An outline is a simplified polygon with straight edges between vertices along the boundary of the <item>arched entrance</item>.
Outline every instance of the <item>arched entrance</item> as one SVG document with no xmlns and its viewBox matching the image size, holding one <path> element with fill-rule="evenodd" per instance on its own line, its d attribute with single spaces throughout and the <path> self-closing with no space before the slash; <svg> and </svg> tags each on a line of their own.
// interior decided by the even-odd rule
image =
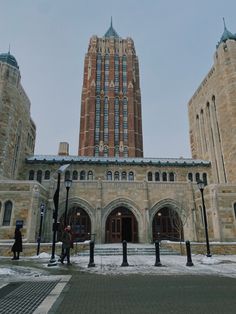
<svg viewBox="0 0 236 314">
<path fill-rule="evenodd" d="M 153 235 L 153 241 L 158 240 L 163 240 L 178 241 L 183 240 L 183 227 L 182 222 L 177 212 L 173 209 L 168 207 L 165 207 L 161 209 L 155 214 L 152 225 Z"/>
<path fill-rule="evenodd" d="M 83 209 L 80 207 L 76 206 L 72 208 L 69 211 L 67 219 L 68 224 L 71 226 L 73 234 L 74 241 L 79 242 L 80 242 L 91 239 L 91 221 L 89 216 L 87 212 Z M 64 218 L 63 214 L 60 219 L 61 225 L 63 225 Z"/>
<path fill-rule="evenodd" d="M 124 207 L 119 207 L 112 211 L 108 217 L 106 223 L 106 243 L 119 243 L 125 240 L 128 242 L 138 242 L 138 226 L 137 221 L 133 213 L 128 209 Z"/>
</svg>

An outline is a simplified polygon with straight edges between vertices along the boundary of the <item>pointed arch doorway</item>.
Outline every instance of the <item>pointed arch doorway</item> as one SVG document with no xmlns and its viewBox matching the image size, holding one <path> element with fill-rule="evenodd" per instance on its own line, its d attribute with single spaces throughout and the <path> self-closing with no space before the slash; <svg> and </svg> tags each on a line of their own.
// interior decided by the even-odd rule
<svg viewBox="0 0 236 314">
<path fill-rule="evenodd" d="M 153 237 L 153 241 L 159 240 L 182 241 L 184 237 L 183 234 L 183 227 L 181 219 L 176 210 L 173 209 L 169 207 L 163 207 L 156 213 L 153 219 L 152 226 Z"/>
<path fill-rule="evenodd" d="M 74 241 L 79 242 L 80 242 L 91 239 L 91 222 L 90 218 L 88 214 L 85 210 L 78 206 L 73 206 L 69 211 L 67 219 L 68 225 L 70 225 L 72 229 L 73 237 Z M 61 224 L 59 225 L 63 226 L 64 217 L 64 213 L 60 219 Z"/>
<path fill-rule="evenodd" d="M 106 223 L 106 243 L 119 243 L 125 240 L 128 242 L 138 242 L 138 226 L 137 221 L 133 213 L 128 209 L 124 207 L 119 207 L 112 211 L 108 217 Z"/>
</svg>

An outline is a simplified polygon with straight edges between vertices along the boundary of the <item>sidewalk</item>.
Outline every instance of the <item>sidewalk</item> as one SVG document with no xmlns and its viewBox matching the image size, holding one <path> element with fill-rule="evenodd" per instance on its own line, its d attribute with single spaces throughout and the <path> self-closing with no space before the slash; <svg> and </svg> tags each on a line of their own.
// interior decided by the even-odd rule
<svg viewBox="0 0 236 314">
<path fill-rule="evenodd" d="M 215 256 L 208 258 L 201 255 L 192 255 L 194 267 L 186 267 L 186 256 L 161 256 L 162 267 L 154 267 L 155 256 L 128 256 L 129 267 L 121 267 L 122 256 L 94 256 L 95 267 L 88 268 L 89 256 L 71 256 L 72 266 L 58 264 L 58 266 L 52 267 L 47 266 L 50 256 L 44 252 L 37 256 L 19 259 L 19 261 L 12 261 L 8 258 L 0 257 L 0 303 L 3 299 L 4 295 L 7 296 L 14 292 L 14 284 L 19 283 L 43 281 L 46 287 L 48 281 L 52 282 L 57 281 L 57 285 L 44 296 L 43 302 L 34 313 L 58 313 L 103 314 L 120 313 L 124 314 L 179 313 L 209 313 L 234 313 L 236 304 L 235 296 L 236 292 L 236 255 Z M 24 307 L 24 303 L 20 308 L 21 314 Z M 33 312 L 23 310 L 24 314 Z M 5 313 L 17 313 L 9 311 Z M 34 293 L 31 297 L 33 302 Z M 19 302 L 15 299 L 14 303 Z"/>
</svg>

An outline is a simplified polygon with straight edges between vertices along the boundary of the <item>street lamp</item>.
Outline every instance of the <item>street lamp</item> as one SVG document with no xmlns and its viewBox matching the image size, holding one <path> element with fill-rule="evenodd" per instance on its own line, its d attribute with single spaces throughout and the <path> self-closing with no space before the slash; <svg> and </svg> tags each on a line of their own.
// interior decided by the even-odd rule
<svg viewBox="0 0 236 314">
<path fill-rule="evenodd" d="M 67 218 L 68 204 L 68 200 L 69 190 L 72 184 L 72 180 L 68 179 L 66 179 L 64 183 L 66 188 L 66 203 L 64 217 L 64 227 L 68 226 L 67 225 Z"/>
<path fill-rule="evenodd" d="M 209 242 L 208 233 L 207 218 L 205 206 L 204 197 L 203 192 L 205 187 L 205 183 L 203 181 L 199 180 L 197 183 L 199 189 L 201 193 L 202 202 L 203 212 L 204 221 L 205 229 L 206 244 L 207 248 L 207 252 L 206 256 L 209 257 L 211 257 Z"/>
<path fill-rule="evenodd" d="M 45 204 L 43 203 L 41 203 L 40 208 L 40 224 L 38 237 L 37 242 L 38 242 L 37 251 L 37 255 L 39 255 L 40 247 L 41 237 L 42 227 L 43 215 L 44 217 Z"/>
<path fill-rule="evenodd" d="M 48 264 L 48 266 L 56 266 L 57 264 L 55 257 L 55 250 L 56 234 L 58 227 L 58 221 L 57 223 L 58 215 L 59 196 L 60 189 L 60 185 L 61 175 L 70 165 L 71 164 L 67 164 L 62 166 L 57 170 L 57 186 L 53 199 L 55 208 L 53 214 L 53 234 L 52 249 L 51 258 Z"/>
</svg>

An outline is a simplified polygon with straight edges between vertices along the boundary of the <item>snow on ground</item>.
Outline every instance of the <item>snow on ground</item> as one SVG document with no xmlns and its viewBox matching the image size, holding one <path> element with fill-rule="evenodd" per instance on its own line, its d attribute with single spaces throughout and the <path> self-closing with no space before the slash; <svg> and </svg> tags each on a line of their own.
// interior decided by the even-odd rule
<svg viewBox="0 0 236 314">
<path fill-rule="evenodd" d="M 212 257 L 208 257 L 201 255 L 192 255 L 192 259 L 194 266 L 190 267 L 186 266 L 187 259 L 186 256 L 172 255 L 164 255 L 160 257 L 162 265 L 161 267 L 155 267 L 155 256 L 149 255 L 128 255 L 127 259 L 129 264 L 129 267 L 121 267 L 122 261 L 122 256 L 118 255 L 112 256 L 94 256 L 95 267 L 88 268 L 89 256 L 83 256 L 75 255 L 71 257 L 72 266 L 68 268 L 67 264 L 61 265 L 59 261 L 57 266 L 50 267 L 50 271 L 57 270 L 59 269 L 67 274 L 70 270 L 87 272 L 108 275 L 127 275 L 131 274 L 154 275 L 211 275 L 224 276 L 236 278 L 236 255 L 213 255 Z M 29 257 L 22 257 L 16 264 L 8 259 L 0 257 L 1 264 L 5 263 L 0 269 L 0 278 L 21 277 L 36 277 L 45 275 L 49 269 L 48 265 L 51 255 L 43 252 L 41 254 Z M 28 260 L 30 263 L 30 267 L 25 266 Z M 24 261 L 24 267 L 21 265 L 21 261 Z M 56 260 L 59 258 L 57 255 Z"/>
</svg>

